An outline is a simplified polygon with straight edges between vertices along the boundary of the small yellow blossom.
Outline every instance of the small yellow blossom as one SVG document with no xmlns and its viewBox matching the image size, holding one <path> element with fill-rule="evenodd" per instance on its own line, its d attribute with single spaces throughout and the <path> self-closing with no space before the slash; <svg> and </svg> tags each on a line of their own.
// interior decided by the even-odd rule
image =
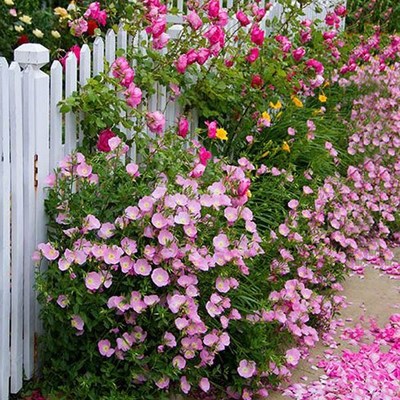
<svg viewBox="0 0 400 400">
<path fill-rule="evenodd" d="M 24 27 L 20 25 L 15 25 L 15 27 L 14 27 L 16 31 L 20 33 L 24 31 Z"/>
<path fill-rule="evenodd" d="M 325 103 L 327 101 L 327 97 L 325 95 L 321 94 L 320 94 L 318 98 L 320 102 Z"/>
<path fill-rule="evenodd" d="M 270 122 L 271 122 L 271 118 L 268 112 L 264 111 L 262 114 L 262 119 L 267 121 Z"/>
<path fill-rule="evenodd" d="M 282 107 L 282 103 L 278 100 L 275 104 L 272 102 L 269 103 L 269 105 L 272 109 L 277 110 L 281 109 Z"/>
<path fill-rule="evenodd" d="M 228 134 L 226 130 L 222 128 L 218 128 L 216 132 L 216 137 L 221 140 L 228 140 Z"/>
<path fill-rule="evenodd" d="M 51 34 L 55 39 L 59 39 L 61 36 L 59 32 L 55 30 L 53 30 L 52 29 Z"/>
<path fill-rule="evenodd" d="M 248 198 L 251 198 L 252 196 L 252 194 L 250 190 L 247 190 L 246 194 Z"/>
<path fill-rule="evenodd" d="M 64 8 L 60 7 L 56 7 L 54 10 L 54 14 L 60 17 L 61 18 L 69 18 L 69 14 L 67 10 Z"/>
<path fill-rule="evenodd" d="M 22 22 L 27 24 L 31 24 L 32 20 L 32 18 L 30 16 L 24 15 L 19 18 Z"/>
<path fill-rule="evenodd" d="M 44 33 L 40 30 L 39 29 L 35 29 L 31 32 L 38 38 L 42 38 L 44 37 Z"/>
<path fill-rule="evenodd" d="M 285 141 L 284 141 L 282 146 L 282 150 L 290 153 L 291 149 L 290 151 L 290 147 L 289 144 Z"/>
<path fill-rule="evenodd" d="M 292 96 L 292 100 L 296 107 L 302 108 L 303 106 L 303 104 L 301 100 L 296 96 Z"/>
<path fill-rule="evenodd" d="M 13 6 L 14 4 L 13 0 L 4 0 L 4 3 L 8 6 Z"/>
</svg>

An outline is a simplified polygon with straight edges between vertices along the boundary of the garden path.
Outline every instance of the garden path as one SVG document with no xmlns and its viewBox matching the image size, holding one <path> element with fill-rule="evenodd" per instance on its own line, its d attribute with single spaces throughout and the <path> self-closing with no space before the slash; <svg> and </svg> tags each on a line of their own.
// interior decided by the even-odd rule
<svg viewBox="0 0 400 400">
<path fill-rule="evenodd" d="M 310 352 L 310 357 L 306 360 L 302 360 L 293 372 L 292 379 L 292 383 L 303 383 L 308 384 L 320 380 L 320 376 L 326 372 L 322 369 L 317 369 L 316 365 L 320 359 L 324 357 L 324 352 L 332 350 L 334 354 L 341 354 L 343 349 L 348 348 L 354 351 L 354 347 L 349 345 L 348 340 L 343 340 L 340 336 L 345 328 L 352 328 L 364 317 L 367 322 L 371 316 L 375 319 L 380 327 L 384 327 L 389 321 L 390 316 L 400 312 L 400 276 L 395 279 L 377 268 L 367 267 L 363 276 L 354 275 L 348 278 L 344 284 L 344 290 L 343 295 L 347 297 L 348 307 L 342 310 L 340 317 L 344 322 L 344 326 L 338 328 L 335 337 L 335 341 L 338 345 L 336 349 L 332 349 L 327 345 L 320 343 Z M 269 398 L 272 400 L 288 399 L 290 397 L 284 396 L 280 391 L 272 392 Z M 395 250 L 396 255 L 395 259 L 400 263 L 400 247 Z M 304 398 L 318 400 L 323 397 L 304 397 Z"/>
</svg>

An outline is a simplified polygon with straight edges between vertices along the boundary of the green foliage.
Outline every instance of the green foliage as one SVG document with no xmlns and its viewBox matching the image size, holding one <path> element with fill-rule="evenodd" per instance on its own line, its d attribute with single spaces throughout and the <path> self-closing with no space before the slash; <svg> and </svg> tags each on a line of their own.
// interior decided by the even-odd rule
<svg viewBox="0 0 400 400">
<path fill-rule="evenodd" d="M 400 3 L 396 0 L 347 0 L 348 15 L 346 21 L 347 28 L 350 32 L 366 34 L 371 31 L 373 26 L 378 25 L 384 32 L 391 33 L 395 33 L 400 31 Z"/>
</svg>

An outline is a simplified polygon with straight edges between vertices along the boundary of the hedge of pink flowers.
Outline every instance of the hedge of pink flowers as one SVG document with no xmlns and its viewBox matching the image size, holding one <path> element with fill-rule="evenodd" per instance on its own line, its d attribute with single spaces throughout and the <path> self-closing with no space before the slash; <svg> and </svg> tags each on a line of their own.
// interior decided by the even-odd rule
<svg viewBox="0 0 400 400">
<path fill-rule="evenodd" d="M 54 241 L 38 245 L 38 258 L 43 257 L 50 263 L 42 293 L 46 294 L 43 312 L 48 332 L 57 332 L 75 348 L 82 342 L 74 338 L 73 333 L 89 346 L 89 353 L 81 356 L 97 359 L 101 363 L 112 360 L 109 366 L 126 364 L 132 378 L 124 386 L 145 386 L 143 390 L 152 393 L 156 390 L 179 390 L 186 394 L 192 391 L 217 392 L 210 380 L 217 357 L 231 346 L 229 330 L 231 323 L 245 318 L 245 310 L 236 309 L 237 297 L 232 294 L 240 288 L 241 282 L 250 272 L 251 259 L 264 253 L 251 210 L 247 206 L 250 182 L 246 176 L 253 166 L 244 160 L 240 166 L 230 166 L 215 160 L 209 168 L 215 172 L 206 173 L 207 158 L 203 157 L 204 149 L 196 143 L 179 170 L 173 174 L 156 171 L 149 177 L 146 168 L 154 168 L 150 161 L 154 156 L 160 162 L 168 153 L 163 147 L 171 145 L 160 139 L 151 146 L 148 164 L 144 161 L 144 171 L 135 163 L 124 164 L 121 159 L 129 148 L 116 136 L 108 139 L 109 151 L 89 162 L 82 153 L 75 153 L 61 161 L 57 173 L 48 178 L 52 187 L 50 198 Z M 253 361 L 242 359 L 235 365 L 237 377 L 260 379 L 260 372 Z M 115 208 L 110 210 L 101 208 L 114 196 L 118 186 L 124 187 L 124 191 L 117 194 Z M 92 196 L 101 198 L 99 205 L 90 206 Z M 49 314 L 57 318 L 57 326 L 50 324 Z M 75 205 L 90 202 L 81 209 Z M 145 188 L 146 195 L 137 195 Z M 111 377 L 118 381 L 123 377 Z"/>
</svg>

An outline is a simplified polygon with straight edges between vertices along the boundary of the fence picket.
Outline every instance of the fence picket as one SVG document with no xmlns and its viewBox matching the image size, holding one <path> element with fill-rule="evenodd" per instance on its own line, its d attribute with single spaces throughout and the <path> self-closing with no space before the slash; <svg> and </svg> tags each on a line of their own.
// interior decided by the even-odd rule
<svg viewBox="0 0 400 400">
<path fill-rule="evenodd" d="M 64 155 L 70 154 L 72 150 L 76 148 L 77 138 L 77 119 L 75 114 L 72 111 L 65 114 L 65 138 Z M 77 61 L 76 57 L 74 53 L 70 53 L 66 61 L 65 88 L 65 98 L 67 98 L 73 94 L 77 89 Z"/>
<path fill-rule="evenodd" d="M 62 66 L 58 61 L 54 61 L 51 67 L 51 76 L 50 113 L 50 170 L 54 170 L 61 159 L 63 155 L 62 132 L 62 116 L 58 105 L 62 98 L 63 73 Z"/>
<path fill-rule="evenodd" d="M 9 142 L 10 138 L 9 133 L 9 77 L 8 64 L 4 58 L 0 58 L 0 194 L 0 267 L 1 265 L 0 273 L 0 400 L 7 400 L 9 391 L 10 361 L 9 335 L 10 327 L 10 222 L 10 165 Z"/>
<path fill-rule="evenodd" d="M 94 42 L 93 47 L 93 76 L 97 76 L 99 74 L 104 71 L 104 42 L 102 38 L 101 37 L 97 37 Z"/>
<path fill-rule="evenodd" d="M 24 180 L 24 207 L 25 211 L 24 220 L 24 331 L 23 335 L 24 339 L 24 372 L 27 379 L 32 378 L 34 367 L 34 343 L 35 321 L 35 297 L 33 288 L 34 280 L 34 270 L 32 264 L 32 255 L 36 246 L 35 223 L 35 176 L 34 172 L 35 164 L 35 109 L 34 78 L 35 72 L 30 65 L 23 73 L 23 90 L 24 94 L 23 105 L 23 136 L 24 150 L 23 154 Z"/>
<path fill-rule="evenodd" d="M 18 64 L 13 62 L 10 68 L 10 126 L 11 148 L 11 157 L 12 163 L 11 176 L 12 186 L 11 190 L 12 208 L 12 263 L 11 268 L 12 272 L 11 281 L 11 393 L 16 393 L 22 388 L 23 378 L 23 302 L 24 295 L 23 290 L 23 254 L 20 250 L 24 245 L 24 220 L 23 185 L 23 142 L 22 119 L 22 76 L 20 68 Z"/>
<path fill-rule="evenodd" d="M 84 86 L 91 77 L 91 51 L 88 45 L 84 44 L 82 47 L 81 51 L 79 69 L 79 81 L 80 87 Z M 79 145 L 82 145 L 83 139 L 83 132 L 80 123 L 84 117 L 82 111 L 79 115 L 79 119 L 78 136 Z"/>
<path fill-rule="evenodd" d="M 117 36 L 117 49 L 123 49 L 125 52 L 127 49 L 127 36 L 128 36 L 126 31 L 124 28 L 123 24 L 120 24 Z"/>
<path fill-rule="evenodd" d="M 116 44 L 116 37 L 115 33 L 112 29 L 108 30 L 108 31 L 106 35 L 105 46 L 105 54 L 106 54 L 105 58 L 109 65 L 110 65 L 114 62 L 115 58 Z"/>
</svg>

